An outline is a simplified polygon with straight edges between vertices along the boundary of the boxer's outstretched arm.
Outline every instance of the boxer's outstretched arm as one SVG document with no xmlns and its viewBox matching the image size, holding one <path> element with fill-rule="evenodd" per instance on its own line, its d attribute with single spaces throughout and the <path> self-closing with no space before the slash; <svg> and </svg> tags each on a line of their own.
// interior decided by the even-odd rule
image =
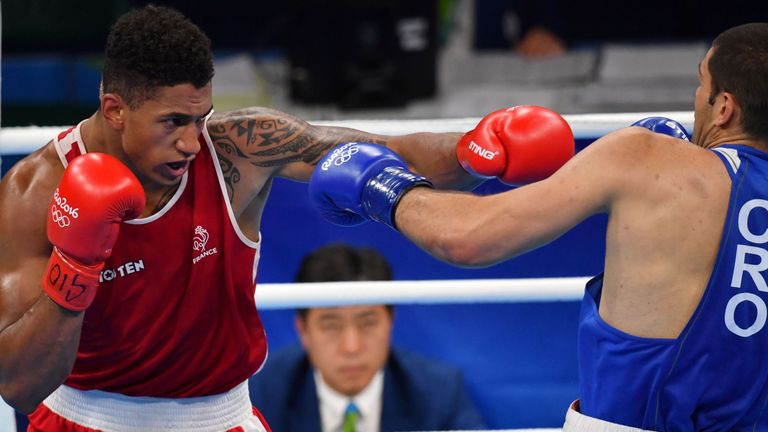
<svg viewBox="0 0 768 432">
<path fill-rule="evenodd" d="M 655 138 L 644 131 L 627 128 L 607 135 L 593 143 L 545 180 L 500 194 L 483 197 L 468 194 L 440 193 L 424 188 L 415 188 L 401 198 L 395 214 L 395 222 L 400 231 L 425 250 L 444 260 L 465 266 L 486 266 L 511 258 L 551 242 L 591 215 L 611 210 L 613 201 L 624 191 L 634 189 L 631 166 L 642 165 L 640 158 L 648 152 L 644 142 Z M 631 124 L 660 134 L 690 142 L 688 134 L 681 124 L 668 118 L 650 117 Z M 532 148 L 528 153 L 535 156 L 537 152 Z"/>
<path fill-rule="evenodd" d="M 435 191 L 427 188 L 414 188 L 403 195 L 395 211 L 396 226 L 406 237 L 437 258 L 462 266 L 479 267 L 490 265 L 509 259 L 551 242 L 591 215 L 610 211 L 621 190 L 633 181 L 627 168 L 633 165 L 637 148 L 624 142 L 628 135 L 639 132 L 623 130 L 606 136 L 583 150 L 547 179 L 495 195 L 481 196 L 465 193 Z"/>
<path fill-rule="evenodd" d="M 46 150 L 41 150 L 31 157 L 16 164 L 6 175 L 0 185 L 0 274 L 0 395 L 10 404 L 22 412 L 29 413 L 49 394 L 62 383 L 71 371 L 79 342 L 83 313 L 72 312 L 60 307 L 45 294 L 41 287 L 41 278 L 51 253 L 51 246 L 46 237 L 46 213 L 50 203 L 50 197 L 63 170 L 57 160 L 58 167 L 48 163 L 42 155 Z"/>
<path fill-rule="evenodd" d="M 419 133 L 400 136 L 387 136 L 341 127 L 315 126 L 283 112 L 267 108 L 255 107 L 235 111 L 214 114 L 208 122 L 208 129 L 225 172 L 229 168 L 237 171 L 228 177 L 242 179 L 248 178 L 250 173 L 254 174 L 256 170 L 295 180 L 308 181 L 316 162 L 333 146 L 347 142 L 365 142 L 386 146 L 401 154 L 411 169 L 432 179 L 437 187 L 456 188 L 467 188 L 478 184 L 479 180 L 473 178 L 461 168 L 456 158 L 456 143 L 462 134 L 457 133 Z M 237 193 L 239 185 L 231 181 L 231 193 Z"/>
<path fill-rule="evenodd" d="M 611 211 L 616 198 L 626 195 L 635 198 L 622 200 L 638 206 L 638 190 L 647 189 L 648 165 L 656 162 L 642 162 L 643 158 L 665 156 L 669 146 L 683 143 L 682 127 L 668 119 L 640 121 L 637 127 L 625 128 L 600 139 L 572 159 L 573 137 L 567 124 L 557 113 L 537 107 L 521 107 L 497 111 L 485 117 L 474 131 L 467 133 L 458 144 L 470 139 L 469 152 L 459 152 L 459 160 L 481 175 L 497 176 L 504 182 L 528 184 L 499 195 L 480 197 L 469 194 L 436 192 L 427 187 L 429 181 L 407 170 L 403 159 L 388 149 L 356 143 L 338 146 L 322 158 L 310 179 L 309 194 L 321 213 L 330 221 L 342 225 L 352 225 L 372 220 L 384 223 L 400 231 L 424 249 L 436 256 L 452 263 L 470 266 L 489 265 L 515 256 L 552 241 L 592 214 Z M 473 148 L 506 154 L 501 164 L 487 163 L 478 159 Z M 486 123 L 501 122 L 503 127 L 481 127 Z M 663 153 L 650 151 L 649 147 L 663 149 Z M 660 137 L 659 133 L 673 137 Z"/>
</svg>

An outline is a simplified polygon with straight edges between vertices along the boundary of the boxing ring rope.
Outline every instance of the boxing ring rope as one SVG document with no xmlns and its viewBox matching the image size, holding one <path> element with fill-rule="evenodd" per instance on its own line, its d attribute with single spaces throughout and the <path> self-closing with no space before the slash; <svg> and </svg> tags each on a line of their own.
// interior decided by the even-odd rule
<svg viewBox="0 0 768 432">
<path fill-rule="evenodd" d="M 575 301 L 580 299 L 588 276 L 568 278 L 492 279 L 431 280 L 328 282 L 306 283 L 266 283 L 258 285 L 255 298 L 260 309 L 273 309 L 318 306 L 335 306 L 355 304 L 377 304 L 382 303 L 397 304 L 493 303 L 556 301 Z"/>
<path fill-rule="evenodd" d="M 351 120 L 310 122 L 317 125 L 327 125 L 349 127 L 373 133 L 389 135 L 400 135 L 417 132 L 461 132 L 473 129 L 480 118 L 478 118 L 405 120 Z M 609 132 L 628 125 L 642 118 L 652 116 L 662 116 L 671 118 L 681 123 L 691 132 L 693 124 L 693 113 L 688 111 L 675 111 L 671 112 L 653 112 L 563 115 L 573 129 L 576 139 L 587 139 L 599 137 Z M 56 134 L 70 126 L 45 127 L 28 126 L 25 127 L 0 128 L 0 155 L 21 154 L 28 154 L 45 144 Z"/>
</svg>

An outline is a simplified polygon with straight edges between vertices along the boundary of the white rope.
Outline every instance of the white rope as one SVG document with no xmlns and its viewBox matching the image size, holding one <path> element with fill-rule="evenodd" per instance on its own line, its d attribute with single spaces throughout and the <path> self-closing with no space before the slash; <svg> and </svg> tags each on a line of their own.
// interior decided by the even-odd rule
<svg viewBox="0 0 768 432">
<path fill-rule="evenodd" d="M 273 309 L 318 306 L 337 306 L 355 304 L 416 304 L 532 302 L 576 301 L 582 297 L 584 286 L 589 277 L 567 278 L 495 279 L 470 279 L 407 281 L 369 281 L 301 283 L 258 284 L 255 297 L 259 309 Z"/>
<path fill-rule="evenodd" d="M 474 128 L 480 118 L 464 118 L 462 119 L 432 119 L 416 120 L 410 119 L 396 120 L 347 120 L 310 122 L 317 125 L 328 125 L 354 128 L 372 133 L 388 135 L 401 135 L 418 132 L 463 132 Z M 674 112 L 655 112 L 565 115 L 577 139 L 595 139 L 612 131 L 628 125 L 642 118 L 652 116 L 664 116 L 679 121 L 691 132 L 693 125 L 693 113 L 686 111 L 676 111 Z M 28 126 L 27 127 L 0 128 L 0 155 L 19 154 L 28 154 L 46 144 L 56 134 L 69 126 L 44 127 Z"/>
<path fill-rule="evenodd" d="M 418 132 L 463 132 L 473 129 L 481 118 L 474 118 L 448 119 L 431 119 L 415 120 L 411 119 L 399 120 L 355 120 L 316 122 L 312 124 L 349 127 L 373 133 L 389 135 L 401 135 Z M 596 114 L 584 114 L 564 115 L 572 129 L 577 139 L 595 139 L 612 131 L 629 125 L 643 118 L 653 116 L 661 116 L 673 119 L 681 123 L 690 131 L 693 126 L 693 112 L 683 111 L 673 112 L 652 112 L 630 113 Z"/>
</svg>

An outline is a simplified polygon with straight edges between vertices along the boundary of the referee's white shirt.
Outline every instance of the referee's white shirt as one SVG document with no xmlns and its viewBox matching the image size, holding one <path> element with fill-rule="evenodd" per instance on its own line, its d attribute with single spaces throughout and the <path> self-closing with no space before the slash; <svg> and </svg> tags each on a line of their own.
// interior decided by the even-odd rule
<svg viewBox="0 0 768 432">
<path fill-rule="evenodd" d="M 360 413 L 356 426 L 356 432 L 379 432 L 383 389 L 383 371 L 379 370 L 368 385 L 359 393 L 351 398 L 332 389 L 323 379 L 319 371 L 315 369 L 314 374 L 321 420 L 322 432 L 340 432 L 343 425 L 344 415 L 349 402 L 354 402 Z"/>
</svg>

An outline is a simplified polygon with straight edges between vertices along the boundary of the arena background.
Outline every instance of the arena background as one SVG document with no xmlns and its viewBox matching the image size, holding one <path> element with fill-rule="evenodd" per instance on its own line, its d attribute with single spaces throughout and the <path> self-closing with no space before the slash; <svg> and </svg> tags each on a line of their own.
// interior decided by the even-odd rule
<svg viewBox="0 0 768 432">
<path fill-rule="evenodd" d="M 562 12 L 532 13 L 529 2 L 496 0 L 400 2 L 373 1 L 271 2 L 222 0 L 212 6 L 201 2 L 157 1 L 183 10 L 211 36 L 216 54 L 214 100 L 216 111 L 249 105 L 270 106 L 316 122 L 353 119 L 421 119 L 477 117 L 501 107 L 522 104 L 544 105 L 566 114 L 666 111 L 690 111 L 696 84 L 696 67 L 713 35 L 732 24 L 768 18 L 767 7 L 739 1 L 731 2 L 733 14 L 724 13 L 710 1 L 665 3 L 668 15 L 651 17 L 594 0 L 579 3 L 584 9 L 576 12 L 563 1 L 539 2 Z M 471 394 L 492 429 L 561 426 L 567 404 L 577 396 L 576 331 L 579 303 L 575 296 L 557 300 L 402 304 L 396 308 L 394 343 L 459 366 L 463 371 Z M 69 126 L 90 115 L 97 105 L 100 56 L 110 21 L 140 1 L 100 1 L 4 0 L 2 4 L 2 125 L 5 130 L 25 126 Z M 476 279 L 582 277 L 597 274 L 603 266 L 605 216 L 590 218 L 556 241 L 524 256 L 484 269 L 459 269 L 430 257 L 389 228 L 371 223 L 345 229 L 325 222 L 308 203 L 305 184 L 277 180 L 264 215 L 262 256 L 258 279 L 261 284 L 290 283 L 304 253 L 333 241 L 378 248 L 392 263 L 397 280 L 467 280 L 466 291 L 471 293 Z M 520 32 L 532 23 L 552 24 L 570 45 L 563 55 L 538 59 L 523 58 L 510 49 Z M 271 351 L 295 342 L 292 308 L 266 308 L 262 311 Z M 3 173 L 25 153 L 13 150 L 15 142 L 0 142 Z M 491 180 L 475 191 L 482 194 L 500 192 L 508 187 Z M 576 144 L 582 148 L 598 137 L 581 137 Z"/>
</svg>

